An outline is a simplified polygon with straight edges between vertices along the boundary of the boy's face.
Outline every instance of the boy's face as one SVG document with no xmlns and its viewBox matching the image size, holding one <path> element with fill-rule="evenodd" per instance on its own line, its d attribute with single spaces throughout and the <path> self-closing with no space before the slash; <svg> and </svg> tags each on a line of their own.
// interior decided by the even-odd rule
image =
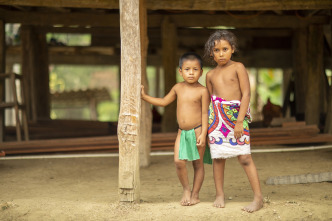
<svg viewBox="0 0 332 221">
<path fill-rule="evenodd" d="M 182 77 L 183 77 L 184 81 L 191 84 L 196 83 L 197 83 L 202 74 L 203 70 L 202 69 L 199 61 L 195 59 L 196 60 L 185 60 L 183 63 L 182 68 L 179 69 L 179 72 Z"/>
<path fill-rule="evenodd" d="M 231 59 L 232 55 L 234 52 L 234 50 L 227 40 L 220 40 L 219 41 L 215 41 L 215 45 L 213 49 L 213 57 L 215 61 L 216 61 L 218 65 L 224 65 Z"/>
</svg>

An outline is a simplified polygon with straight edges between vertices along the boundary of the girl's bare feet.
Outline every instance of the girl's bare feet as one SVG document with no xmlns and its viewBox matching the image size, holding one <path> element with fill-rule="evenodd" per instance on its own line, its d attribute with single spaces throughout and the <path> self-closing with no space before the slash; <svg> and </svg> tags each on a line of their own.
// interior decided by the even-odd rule
<svg viewBox="0 0 332 221">
<path fill-rule="evenodd" d="M 224 195 L 219 195 L 221 196 L 216 196 L 216 200 L 214 202 L 213 206 L 219 208 L 224 208 L 225 206 L 225 204 Z"/>
<path fill-rule="evenodd" d="M 263 200 L 261 199 L 257 200 L 255 200 L 250 204 L 247 206 L 241 209 L 243 210 L 250 213 L 257 211 L 263 207 Z"/>
<path fill-rule="evenodd" d="M 198 194 L 194 194 L 192 193 L 190 201 L 190 205 L 194 205 L 199 203 L 200 201 Z"/>
<path fill-rule="evenodd" d="M 191 201 L 190 200 L 191 196 L 191 192 L 192 191 L 188 190 L 185 189 L 183 193 L 183 194 L 180 204 L 183 206 L 187 206 L 191 205 Z"/>
</svg>

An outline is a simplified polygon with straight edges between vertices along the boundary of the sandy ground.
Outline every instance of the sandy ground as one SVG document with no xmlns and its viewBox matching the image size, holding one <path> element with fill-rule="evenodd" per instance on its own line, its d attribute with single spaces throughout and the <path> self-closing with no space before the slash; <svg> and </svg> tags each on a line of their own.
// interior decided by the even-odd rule
<svg viewBox="0 0 332 221">
<path fill-rule="evenodd" d="M 206 173 L 205 178 L 200 195 L 201 203 L 188 207 L 181 206 L 179 203 L 182 193 L 173 163 L 173 156 L 151 156 L 152 164 L 147 168 L 141 169 L 141 204 L 118 204 L 118 157 L 110 157 L 51 159 L 0 160 L 0 220 L 161 220 L 332 220 L 332 183 L 324 182 L 320 183 L 285 185 L 265 185 L 267 177 L 332 171 L 332 149 L 310 151 L 281 153 L 254 153 L 253 158 L 258 169 L 265 201 L 263 209 L 251 214 L 241 211 L 242 207 L 248 204 L 252 199 L 252 192 L 246 176 L 236 159 L 230 159 L 226 161 L 225 181 L 226 207 L 222 209 L 212 207 L 215 191 L 211 164 L 205 167 Z M 188 163 L 191 180 L 193 173 L 191 167 Z"/>
</svg>

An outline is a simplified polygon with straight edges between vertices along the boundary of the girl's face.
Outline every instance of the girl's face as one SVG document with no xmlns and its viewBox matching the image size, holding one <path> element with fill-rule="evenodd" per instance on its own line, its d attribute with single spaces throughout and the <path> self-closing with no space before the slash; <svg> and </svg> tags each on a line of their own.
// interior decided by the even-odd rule
<svg viewBox="0 0 332 221">
<path fill-rule="evenodd" d="M 234 50 L 227 40 L 220 40 L 219 41 L 215 41 L 215 45 L 213 49 L 213 55 L 214 61 L 216 61 L 218 65 L 222 65 L 220 66 L 227 64 L 231 57 L 234 52 Z"/>
<path fill-rule="evenodd" d="M 202 69 L 199 61 L 195 59 L 196 60 L 185 60 L 183 63 L 182 68 L 179 69 L 179 72 L 182 77 L 183 77 L 184 81 L 190 84 L 192 84 L 197 83 L 202 74 L 203 70 Z"/>
</svg>

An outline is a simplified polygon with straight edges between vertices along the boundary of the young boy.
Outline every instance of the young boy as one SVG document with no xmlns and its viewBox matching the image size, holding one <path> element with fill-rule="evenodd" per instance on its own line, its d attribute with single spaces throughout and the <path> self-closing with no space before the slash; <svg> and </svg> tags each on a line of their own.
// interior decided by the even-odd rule
<svg viewBox="0 0 332 221">
<path fill-rule="evenodd" d="M 249 109 L 250 95 L 250 87 L 248 74 L 243 64 L 231 60 L 233 54 L 236 48 L 236 38 L 233 33 L 225 30 L 219 30 L 212 34 L 205 45 L 205 57 L 209 58 L 216 63 L 216 67 L 207 73 L 206 80 L 206 84 L 211 97 L 211 103 L 209 113 L 209 124 L 208 133 L 210 150 L 213 161 L 213 168 L 216 191 L 216 199 L 214 203 L 214 207 L 224 207 L 224 171 L 226 158 L 237 157 L 239 161 L 246 173 L 254 193 L 254 199 L 252 203 L 242 209 L 248 212 L 253 212 L 259 210 L 263 205 L 261 189 L 256 168 L 250 153 L 250 137 L 248 123 L 251 122 Z"/>
<path fill-rule="evenodd" d="M 200 56 L 195 53 L 188 52 L 182 55 L 179 61 L 179 74 L 183 77 L 184 81 L 176 84 L 164 98 L 156 98 L 145 94 L 143 85 L 141 92 L 142 99 L 154 105 L 161 106 L 165 106 L 171 103 L 177 98 L 177 119 L 179 126 L 177 137 L 175 143 L 174 154 L 174 158 L 177 174 L 183 188 L 183 195 L 180 203 L 184 206 L 194 205 L 200 202 L 199 197 L 199 192 L 203 182 L 204 176 L 204 170 L 203 157 L 205 150 L 208 121 L 208 113 L 209 97 L 208 90 L 198 82 L 198 81 L 202 74 L 202 60 Z M 194 176 L 193 186 L 192 191 L 189 185 L 188 175 L 186 167 L 186 161 L 193 161 Z"/>
</svg>

